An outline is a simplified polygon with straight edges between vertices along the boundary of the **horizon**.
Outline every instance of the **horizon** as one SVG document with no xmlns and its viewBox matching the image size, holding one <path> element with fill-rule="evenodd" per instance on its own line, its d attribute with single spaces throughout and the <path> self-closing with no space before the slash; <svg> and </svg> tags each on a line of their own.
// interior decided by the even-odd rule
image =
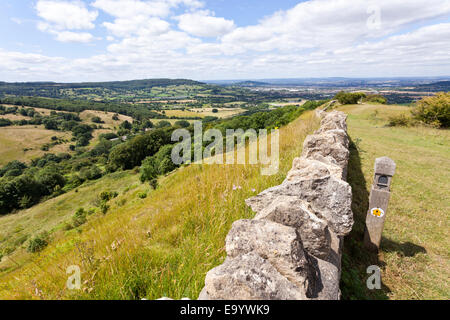
<svg viewBox="0 0 450 320">
<path fill-rule="evenodd" d="M 140 81 L 153 80 L 157 80 L 161 79 L 166 80 L 185 80 L 196 81 L 201 83 L 226 82 L 257 82 L 270 81 L 293 80 L 330 80 L 334 79 L 353 80 L 400 80 L 404 79 L 409 80 L 423 80 L 450 81 L 450 76 L 444 76 L 404 76 L 382 77 L 347 77 L 343 76 L 327 77 L 312 77 L 272 78 L 253 78 L 231 79 L 219 79 L 215 80 L 211 79 L 204 79 L 198 80 L 186 78 L 153 78 L 133 79 L 117 80 L 95 81 L 82 81 L 70 82 L 46 80 L 26 81 L 6 81 L 0 80 L 0 83 L 25 83 L 42 84 L 46 83 L 65 84 L 97 83 L 122 82 Z"/>
<path fill-rule="evenodd" d="M 447 77 L 450 73 L 450 3 L 445 0 L 414 0 L 406 2 L 398 0 L 365 1 L 323 0 L 246 1 L 178 0 L 35 0 L 29 3 L 8 0 L 0 4 L 0 73 L 3 82 L 56 82 L 63 83 L 124 81 L 128 79 L 182 78 L 203 81 L 332 78 L 339 77 L 350 78 Z"/>
</svg>

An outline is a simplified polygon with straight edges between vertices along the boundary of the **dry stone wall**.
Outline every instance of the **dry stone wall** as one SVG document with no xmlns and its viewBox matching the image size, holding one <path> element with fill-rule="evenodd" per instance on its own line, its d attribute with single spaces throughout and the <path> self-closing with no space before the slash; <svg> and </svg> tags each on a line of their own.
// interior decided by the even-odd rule
<svg viewBox="0 0 450 320">
<path fill-rule="evenodd" d="M 340 281 L 343 237 L 351 231 L 353 224 L 353 215 L 351 210 L 352 192 L 346 180 L 349 152 L 349 143 L 345 114 L 337 111 L 329 112 L 317 111 L 317 115 L 322 118 L 320 127 L 316 132 L 305 139 L 301 157 L 294 159 L 292 168 L 281 185 L 265 190 L 258 195 L 245 201 L 257 215 L 251 220 L 241 220 L 234 222 L 226 240 L 227 257 L 224 263 L 208 272 L 205 279 L 205 286 L 200 295 L 198 300 L 246 300 L 259 299 L 306 300 L 310 299 L 329 300 L 340 299 L 339 279 Z"/>
</svg>

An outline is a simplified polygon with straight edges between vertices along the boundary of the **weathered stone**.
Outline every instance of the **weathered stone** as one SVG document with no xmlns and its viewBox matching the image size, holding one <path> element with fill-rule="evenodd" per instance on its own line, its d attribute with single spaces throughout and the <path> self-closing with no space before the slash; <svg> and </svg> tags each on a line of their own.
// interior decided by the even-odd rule
<svg viewBox="0 0 450 320">
<path fill-rule="evenodd" d="M 327 158 L 323 157 L 319 157 L 319 160 L 301 157 L 299 158 L 294 158 L 292 168 L 288 173 L 286 179 L 288 181 L 293 181 L 299 178 L 304 179 L 310 177 L 314 177 L 316 178 L 331 175 L 339 179 L 342 179 L 343 169 L 337 165 L 333 158 L 329 157 Z"/>
<path fill-rule="evenodd" d="M 205 279 L 205 286 L 198 299 L 223 300 L 305 300 L 306 296 L 303 288 L 298 287 L 277 271 L 277 270 L 268 260 L 261 258 L 257 253 L 252 252 L 234 257 L 227 257 L 224 263 L 208 272 Z"/>
<path fill-rule="evenodd" d="M 329 262 L 314 257 L 310 257 L 310 261 L 312 269 L 316 271 L 315 278 L 315 283 L 311 285 L 312 291 L 308 296 L 310 299 L 319 300 L 340 300 L 340 290 L 339 286 L 340 280 L 340 270 L 336 266 Z"/>
<path fill-rule="evenodd" d="M 235 222 L 226 240 L 226 249 L 228 256 L 223 264 L 209 271 L 205 280 L 205 285 L 198 299 L 267 299 L 302 300 L 306 299 L 335 300 L 340 298 L 339 284 L 340 280 L 343 236 L 350 232 L 353 224 L 353 215 L 351 209 L 351 187 L 345 181 L 349 156 L 346 117 L 344 113 L 335 111 L 328 113 L 316 110 L 316 114 L 322 118 L 320 130 L 305 140 L 302 157 L 296 158 L 284 182 L 280 185 L 266 190 L 245 201 L 256 213 L 254 220 L 242 220 Z"/>
<path fill-rule="evenodd" d="M 318 131 L 318 133 L 337 129 L 347 131 L 347 126 L 346 122 L 347 116 L 345 113 L 337 111 L 331 111 L 333 112 L 325 113 L 321 113 L 320 115 L 322 118 L 320 127 Z"/>
<path fill-rule="evenodd" d="M 331 156 L 343 170 L 346 177 L 347 168 L 349 157 L 349 152 L 348 148 L 344 145 L 340 135 L 326 132 L 324 133 L 311 135 L 306 138 L 303 147 L 302 157 L 308 158 L 315 159 L 316 154 L 324 157 Z"/>
<path fill-rule="evenodd" d="M 280 185 L 266 190 L 256 196 L 246 200 L 247 205 L 251 207 L 254 212 L 259 213 L 265 208 L 270 206 L 279 196 L 293 196 L 305 201 L 309 202 L 311 211 L 320 219 L 326 220 L 330 229 L 339 235 L 346 235 L 351 231 L 353 224 L 353 215 L 351 209 L 351 203 L 352 199 L 351 192 L 351 187 L 344 181 L 329 175 L 324 177 L 307 177 L 303 179 L 299 178 L 292 181 L 286 180 Z"/>
<path fill-rule="evenodd" d="M 307 290 L 308 282 L 308 262 L 303 247 L 301 239 L 296 229 L 277 223 L 267 220 L 239 220 L 234 222 L 231 230 L 226 238 L 226 250 L 229 257 L 234 257 L 251 252 L 254 252 L 263 258 L 268 260 L 277 270 L 277 271 L 299 287 Z"/>
<path fill-rule="evenodd" d="M 280 196 L 269 206 L 261 211 L 254 219 L 263 219 L 272 221 L 295 228 L 299 234 L 304 247 L 307 252 L 319 258 L 326 259 L 329 254 L 331 249 L 330 245 L 331 241 L 330 234 L 327 223 L 325 220 L 320 219 L 308 209 L 308 204 L 296 197 L 290 196 Z"/>
</svg>

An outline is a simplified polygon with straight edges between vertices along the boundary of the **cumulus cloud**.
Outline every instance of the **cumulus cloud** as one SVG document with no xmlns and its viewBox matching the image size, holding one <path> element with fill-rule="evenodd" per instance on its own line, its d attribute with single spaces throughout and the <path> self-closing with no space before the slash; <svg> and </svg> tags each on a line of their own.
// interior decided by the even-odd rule
<svg viewBox="0 0 450 320">
<path fill-rule="evenodd" d="M 9 74 L 28 74 L 28 79 L 41 80 L 45 74 L 35 65 L 36 61 L 43 61 L 55 71 L 54 80 L 66 81 L 122 79 L 160 77 L 182 77 L 198 79 L 286 77 L 335 76 L 450 75 L 450 2 L 446 0 L 352 0 L 311 0 L 302 2 L 288 10 L 279 11 L 250 26 L 236 26 L 234 22 L 215 15 L 203 7 L 203 3 L 196 0 L 154 0 L 150 1 L 128 0 L 95 0 L 89 8 L 78 2 L 66 2 L 88 11 L 90 18 L 74 22 L 60 22 L 49 15 L 39 15 L 42 19 L 39 27 L 46 32 L 53 32 L 59 41 L 71 41 L 86 42 L 93 40 L 89 33 L 80 30 L 88 30 L 94 22 L 93 10 L 102 10 L 111 17 L 102 25 L 108 31 L 107 40 L 111 41 L 102 54 L 80 59 L 55 59 L 42 56 L 30 55 L 0 51 L 0 71 L 9 70 Z M 185 12 L 174 16 L 175 8 Z"/>
<path fill-rule="evenodd" d="M 204 37 L 216 37 L 221 36 L 230 32 L 235 28 L 234 22 L 221 17 L 216 17 L 212 15 L 210 11 L 204 10 L 191 13 L 187 13 L 179 16 L 176 18 L 179 22 L 178 26 L 182 30 L 187 32 L 195 36 Z"/>
<path fill-rule="evenodd" d="M 89 11 L 83 2 L 79 1 L 68 2 L 64 1 L 39 0 L 36 5 L 37 14 L 52 28 L 59 30 L 72 29 L 70 30 L 79 29 L 91 29 L 95 27 L 94 22 L 98 15 L 98 11 Z"/>
<path fill-rule="evenodd" d="M 36 5 L 37 15 L 43 20 L 38 22 L 38 29 L 41 31 L 50 33 L 55 35 L 55 40 L 63 42 L 91 42 L 94 38 L 91 33 L 83 32 L 79 32 L 67 31 L 70 30 L 76 30 L 91 29 L 95 28 L 94 22 L 98 16 L 98 12 L 88 10 L 83 2 L 79 1 L 74 1 L 70 2 L 66 1 L 39 0 Z"/>
</svg>

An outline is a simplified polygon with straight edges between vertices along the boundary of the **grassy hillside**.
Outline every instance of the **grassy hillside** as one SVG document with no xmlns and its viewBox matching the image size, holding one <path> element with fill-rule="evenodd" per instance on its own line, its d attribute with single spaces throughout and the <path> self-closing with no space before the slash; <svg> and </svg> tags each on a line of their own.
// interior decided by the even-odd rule
<svg viewBox="0 0 450 320">
<path fill-rule="evenodd" d="M 345 247 L 343 279 L 343 294 L 346 299 L 450 299 L 450 293 L 450 209 L 450 131 L 424 127 L 385 127 L 389 116 L 410 112 L 408 107 L 373 105 L 352 105 L 338 108 L 349 114 L 348 120 L 349 134 L 353 142 L 352 146 L 349 173 L 349 181 L 353 189 L 353 210 L 356 222 L 353 232 L 346 240 Z M 392 193 L 388 211 L 379 255 L 368 255 L 361 245 L 370 189 L 372 183 L 374 159 L 383 156 L 389 156 L 397 163 L 397 170 L 393 180 Z M 367 277 L 366 268 L 372 264 L 382 267 L 383 290 L 368 291 L 365 286 Z"/>
<path fill-rule="evenodd" d="M 8 258 L 3 259 L 0 263 L 0 271 L 11 270 L 33 258 L 32 254 L 26 252 L 26 241 L 33 237 L 45 231 L 52 232 L 53 237 L 63 237 L 65 234 L 64 227 L 66 222 L 71 222 L 71 218 L 77 209 L 81 207 L 88 209 L 95 207 L 96 201 L 99 193 L 103 191 L 109 191 L 113 190 L 119 192 L 119 197 L 115 200 L 116 204 L 124 198 L 128 198 L 132 192 L 148 191 L 149 187 L 140 184 L 137 173 L 129 172 L 118 172 L 104 177 L 97 181 L 91 181 L 84 184 L 78 188 L 55 198 L 46 201 L 27 209 L 19 211 L 16 213 L 0 217 L 1 228 L 0 231 L 0 252 L 12 252 Z M 97 212 L 96 218 L 101 218 L 103 215 Z"/>
<path fill-rule="evenodd" d="M 141 199 L 134 193 L 117 198 L 117 203 L 113 203 L 107 215 L 91 219 L 76 232 L 71 232 L 61 237 L 54 238 L 46 249 L 21 266 L 0 275 L 0 298 L 25 298 L 32 299 L 47 298 L 137 299 L 143 297 L 154 299 L 163 296 L 196 298 L 202 288 L 206 272 L 224 260 L 224 241 L 233 221 L 254 215 L 244 204 L 245 199 L 271 186 L 281 183 L 291 166 L 293 158 L 301 152 L 302 140 L 319 124 L 312 117 L 312 112 L 307 112 L 300 118 L 280 130 L 280 151 L 282 155 L 279 174 L 272 176 L 261 177 L 259 166 L 221 165 L 195 165 L 184 167 L 160 181 L 161 187 L 149 193 L 147 198 Z M 72 292 L 65 289 L 67 279 L 66 268 L 71 265 L 80 265 L 82 272 L 83 290 Z M 120 199 L 125 199 L 126 203 L 119 206 Z M 100 193 L 101 188 L 94 188 Z"/>
<path fill-rule="evenodd" d="M 261 177 L 258 166 L 198 165 L 183 167 L 171 175 L 160 179 L 160 188 L 151 192 L 149 186 L 138 183 L 136 173 L 124 172 L 121 177 L 105 177 L 81 190 L 72 192 L 13 216 L 1 217 L 0 224 L 10 220 L 7 238 L 27 222 L 27 218 L 40 213 L 48 218 L 47 225 L 57 229 L 65 218 L 69 218 L 78 207 L 89 208 L 94 197 L 105 189 L 119 191 L 119 197 L 112 201 L 110 209 L 106 215 L 98 213 L 90 216 L 87 224 L 68 232 L 61 230 L 55 232 L 49 246 L 40 253 L 31 255 L 19 250 L 13 261 L 5 257 L 0 265 L 8 269 L 0 273 L 0 298 L 55 299 L 81 298 L 88 299 L 156 299 L 162 296 L 196 298 L 203 285 L 205 273 L 224 260 L 224 240 L 234 220 L 254 216 L 244 203 L 245 199 L 269 187 L 281 183 L 291 166 L 292 159 L 300 154 L 304 137 L 319 125 L 308 111 L 299 119 L 281 129 L 280 142 L 281 161 L 279 174 L 269 177 Z M 349 134 L 352 140 L 349 170 L 349 181 L 353 189 L 353 209 L 356 221 L 354 229 L 345 241 L 342 280 L 343 298 L 348 299 L 448 299 L 450 295 L 448 280 L 450 267 L 449 223 L 450 131 L 423 127 L 403 128 L 384 127 L 389 116 L 410 112 L 407 107 L 375 105 L 353 105 L 338 107 L 348 114 Z M 381 248 L 380 255 L 369 254 L 362 246 L 363 229 L 375 158 L 386 155 L 394 159 L 397 165 Z M 366 268 L 374 263 L 382 268 L 383 290 L 370 291 L 366 289 Z M 64 287 L 67 280 L 66 268 L 71 265 L 81 266 L 83 287 L 81 291 L 69 291 Z M 144 200 L 138 196 L 143 190 L 149 194 Z M 40 231 L 41 226 L 35 224 L 34 232 Z"/>
</svg>

